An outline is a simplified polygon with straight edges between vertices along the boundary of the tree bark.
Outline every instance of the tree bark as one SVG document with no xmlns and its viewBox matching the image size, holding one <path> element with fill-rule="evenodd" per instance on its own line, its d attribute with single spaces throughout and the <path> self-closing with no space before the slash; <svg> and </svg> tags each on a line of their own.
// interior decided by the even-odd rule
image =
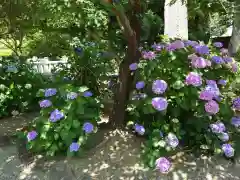
<svg viewBox="0 0 240 180">
<path fill-rule="evenodd" d="M 126 55 L 124 59 L 121 63 L 119 69 L 119 79 L 117 91 L 115 92 L 113 109 L 109 119 L 111 124 L 114 128 L 121 128 L 124 126 L 124 122 L 126 115 L 126 107 L 129 97 L 130 92 L 132 87 L 133 80 L 133 76 L 131 76 L 131 73 L 129 69 L 129 65 L 134 62 L 138 63 L 140 58 L 140 53 L 138 49 L 140 40 L 140 36 L 141 26 L 137 17 L 138 15 L 141 11 L 140 6 L 140 2 L 139 0 L 135 0 L 131 6 L 133 7 L 133 11 L 131 13 L 128 17 L 119 16 L 119 20 L 123 25 L 124 29 L 124 33 L 127 40 L 127 50 Z"/>
</svg>

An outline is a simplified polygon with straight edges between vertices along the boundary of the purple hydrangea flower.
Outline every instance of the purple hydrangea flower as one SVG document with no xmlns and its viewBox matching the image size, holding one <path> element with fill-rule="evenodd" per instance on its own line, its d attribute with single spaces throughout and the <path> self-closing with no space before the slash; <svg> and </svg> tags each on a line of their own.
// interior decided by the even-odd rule
<svg viewBox="0 0 240 180">
<path fill-rule="evenodd" d="M 56 95 L 57 91 L 57 89 L 53 88 L 48 88 L 50 89 L 46 89 L 45 92 L 45 97 L 50 97 Z"/>
<path fill-rule="evenodd" d="M 240 110 L 240 97 L 238 97 L 234 99 L 232 103 L 233 104 L 233 108 L 237 110 Z"/>
<path fill-rule="evenodd" d="M 32 141 L 33 140 L 37 137 L 38 133 L 35 131 L 30 131 L 32 132 L 28 132 L 27 137 L 28 141 Z"/>
<path fill-rule="evenodd" d="M 211 58 L 212 62 L 213 62 L 217 64 L 223 64 L 224 62 L 223 58 L 219 56 L 214 56 Z"/>
<path fill-rule="evenodd" d="M 144 81 L 140 81 L 136 83 L 136 89 L 139 89 L 137 90 L 144 88 L 145 84 Z"/>
<path fill-rule="evenodd" d="M 185 46 L 190 46 L 194 47 L 198 45 L 199 45 L 199 43 L 195 41 L 187 40 L 185 41 L 184 42 Z"/>
<path fill-rule="evenodd" d="M 231 145 L 229 144 L 223 144 L 222 146 L 222 150 L 224 153 L 226 157 L 233 157 L 235 152 L 235 151 Z"/>
<path fill-rule="evenodd" d="M 84 97 L 90 97 L 94 94 L 90 91 L 85 91 L 83 94 Z"/>
<path fill-rule="evenodd" d="M 213 133 L 223 133 L 226 129 L 225 125 L 221 122 L 215 122 L 217 123 L 210 124 L 210 128 Z"/>
<path fill-rule="evenodd" d="M 93 132 L 94 128 L 93 124 L 92 124 L 88 122 L 87 122 L 83 124 L 83 129 L 85 133 L 89 133 Z"/>
<path fill-rule="evenodd" d="M 169 133 L 166 138 L 166 143 L 172 148 L 176 148 L 178 146 L 179 142 L 179 141 L 175 134 L 171 133 Z"/>
<path fill-rule="evenodd" d="M 232 72 L 236 73 L 237 71 L 238 73 L 238 64 L 237 63 L 233 63 L 231 66 L 232 68 Z"/>
<path fill-rule="evenodd" d="M 168 86 L 166 82 L 163 80 L 155 80 L 152 85 L 152 91 L 156 94 L 163 94 L 166 90 Z"/>
<path fill-rule="evenodd" d="M 233 61 L 234 60 L 230 57 L 224 57 L 223 60 L 227 63 L 232 63 Z"/>
<path fill-rule="evenodd" d="M 138 66 L 138 64 L 137 63 L 133 63 L 129 65 L 129 68 L 132 72 L 133 71 L 137 70 Z"/>
<path fill-rule="evenodd" d="M 218 80 L 218 84 L 221 85 L 225 86 L 227 83 L 227 81 L 223 79 L 219 79 L 221 80 Z"/>
<path fill-rule="evenodd" d="M 169 160 L 164 157 L 161 157 L 157 159 L 155 163 L 156 167 L 156 169 L 160 171 L 162 173 L 166 173 L 170 170 L 171 166 L 171 164 Z"/>
<path fill-rule="evenodd" d="M 212 100 L 214 96 L 212 92 L 210 91 L 204 90 L 200 92 L 199 99 L 203 100 L 207 100 L 208 101 Z"/>
<path fill-rule="evenodd" d="M 70 147 L 70 152 L 77 152 L 79 150 L 80 146 L 78 143 L 74 142 L 70 145 L 69 149 Z"/>
<path fill-rule="evenodd" d="M 181 40 L 177 40 L 173 42 L 169 45 L 170 50 L 171 49 L 172 50 L 181 49 L 185 47 L 185 45 Z"/>
<path fill-rule="evenodd" d="M 163 111 L 167 109 L 168 105 L 167 99 L 166 99 L 162 97 L 156 97 L 152 99 L 152 104 L 153 108 L 154 108 L 158 111 Z"/>
<path fill-rule="evenodd" d="M 142 55 L 144 59 L 152 60 L 156 58 L 156 56 L 155 52 L 151 51 L 144 51 L 143 50 Z"/>
<path fill-rule="evenodd" d="M 218 48 L 222 48 L 223 47 L 223 43 L 219 42 L 217 42 L 213 43 L 214 46 Z"/>
<path fill-rule="evenodd" d="M 209 113 L 210 114 L 217 114 L 219 111 L 219 106 L 217 102 L 213 100 L 208 101 L 206 104 L 205 102 L 204 108 L 205 106 L 205 111 Z"/>
<path fill-rule="evenodd" d="M 202 79 L 200 75 L 195 72 L 190 72 L 187 76 L 185 82 L 185 84 L 189 85 L 193 85 L 193 86 L 197 87 L 202 85 Z"/>
<path fill-rule="evenodd" d="M 52 102 L 49 100 L 43 100 L 39 102 L 40 107 L 42 108 L 46 108 L 52 106 Z"/>
<path fill-rule="evenodd" d="M 220 91 L 216 84 L 214 85 L 207 85 L 205 88 L 205 90 L 211 92 L 212 93 L 214 97 L 216 97 L 220 95 Z"/>
<path fill-rule="evenodd" d="M 210 51 L 208 47 L 209 46 L 203 45 L 198 45 L 194 47 L 194 48 L 196 52 L 197 53 L 201 55 L 209 55 Z"/>
<path fill-rule="evenodd" d="M 240 127 L 240 117 L 232 117 L 231 122 L 231 124 L 237 128 Z"/>
<path fill-rule="evenodd" d="M 218 137 L 222 142 L 226 142 L 229 141 L 229 135 L 227 133 L 223 132 L 219 134 L 218 133 Z"/>
<path fill-rule="evenodd" d="M 209 67 L 209 65 L 206 59 L 205 59 L 201 57 L 196 57 L 192 58 L 192 59 L 191 63 L 194 68 L 206 68 L 208 65 Z"/>
<path fill-rule="evenodd" d="M 64 119 L 64 113 L 60 111 L 57 109 L 55 109 L 55 110 L 51 112 L 50 117 L 50 121 L 52 122 L 56 122 L 62 119 L 63 117 Z"/>
<path fill-rule="evenodd" d="M 144 135 L 145 131 L 145 129 L 142 125 L 136 124 L 135 123 L 134 130 L 140 135 Z"/>
</svg>

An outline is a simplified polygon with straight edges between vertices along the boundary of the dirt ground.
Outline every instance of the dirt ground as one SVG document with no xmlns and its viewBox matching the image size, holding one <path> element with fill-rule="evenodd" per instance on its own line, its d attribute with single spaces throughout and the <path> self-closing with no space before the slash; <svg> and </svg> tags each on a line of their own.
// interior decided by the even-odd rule
<svg viewBox="0 0 240 180">
<path fill-rule="evenodd" d="M 21 158 L 23 155 L 14 143 L 0 143 L 0 180 L 83 180 L 240 180 L 240 165 L 238 159 L 235 165 L 221 157 L 211 157 L 201 156 L 197 158 L 180 152 L 176 155 L 173 167 L 170 173 L 163 175 L 153 170 L 151 170 L 143 166 L 140 156 L 141 152 L 141 144 L 143 140 L 134 136 L 131 133 L 119 130 L 113 131 L 102 131 L 98 135 L 101 140 L 101 143 L 91 150 L 81 158 L 70 158 L 72 159 L 58 157 L 47 159 L 39 155 L 37 156 L 31 157 L 28 162 L 25 158 Z M 24 116 L 23 119 L 14 119 L 2 120 L 0 128 L 1 135 L 10 136 L 12 131 L 22 126 L 21 120 L 25 120 L 23 124 L 29 122 L 32 116 Z"/>
</svg>

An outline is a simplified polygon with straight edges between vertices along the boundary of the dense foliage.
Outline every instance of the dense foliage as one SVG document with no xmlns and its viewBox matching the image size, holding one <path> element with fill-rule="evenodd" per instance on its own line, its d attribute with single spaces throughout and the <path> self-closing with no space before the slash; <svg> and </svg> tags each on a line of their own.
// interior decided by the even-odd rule
<svg viewBox="0 0 240 180">
<path fill-rule="evenodd" d="M 137 133 L 148 137 L 145 148 L 145 162 L 152 167 L 155 166 L 155 162 L 160 156 L 169 155 L 178 151 L 180 147 L 186 147 L 204 150 L 208 152 L 218 152 L 223 151 L 228 158 L 234 156 L 234 151 L 232 147 L 234 141 L 231 135 L 233 127 L 231 124 L 238 127 L 239 119 L 235 122 L 230 122 L 234 115 L 232 107 L 237 109 L 240 107 L 232 106 L 232 98 L 228 94 L 229 87 L 234 80 L 238 67 L 233 58 L 229 57 L 224 49 L 220 49 L 223 43 L 214 43 L 214 46 L 209 46 L 193 41 L 184 41 L 176 40 L 175 42 L 155 44 L 151 47 L 142 50 L 143 59 L 137 64 L 131 64 L 129 68 L 136 73 L 136 86 L 132 93 L 132 99 L 129 105 L 128 110 L 130 115 L 128 119 L 135 123 L 134 128 Z M 158 163 L 160 170 L 165 166 Z M 225 146 L 229 147 L 226 151 Z"/>
<path fill-rule="evenodd" d="M 74 151 L 80 153 L 79 148 L 84 145 L 89 135 L 97 130 L 97 122 L 99 119 L 99 107 L 98 102 L 93 96 L 92 92 L 85 87 L 81 87 L 77 88 L 69 84 L 58 86 L 58 88 L 52 88 L 42 89 L 38 91 L 38 96 L 42 98 L 38 105 L 42 108 L 40 112 L 40 116 L 36 119 L 32 126 L 28 127 L 28 131 L 24 132 L 28 140 L 27 148 L 35 152 L 45 152 L 47 155 L 52 156 L 57 154 L 61 152 L 65 152 L 69 155 L 73 155 Z"/>
<path fill-rule="evenodd" d="M 40 75 L 36 74 L 32 68 L 28 65 L 21 63 L 20 60 L 2 58 L 0 62 L 1 66 L 0 71 L 0 97 L 1 95 L 0 102 L 1 100 L 0 107 L 0 117 L 11 115 L 16 115 L 21 112 L 37 110 L 35 105 L 38 100 L 35 96 L 38 89 L 44 87 L 44 78 Z"/>
</svg>

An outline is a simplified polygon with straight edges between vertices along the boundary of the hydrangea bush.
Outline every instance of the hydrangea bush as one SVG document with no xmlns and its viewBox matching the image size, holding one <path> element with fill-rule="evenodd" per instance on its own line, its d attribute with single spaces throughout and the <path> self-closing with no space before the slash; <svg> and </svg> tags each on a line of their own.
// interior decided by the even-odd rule
<svg viewBox="0 0 240 180">
<path fill-rule="evenodd" d="M 129 120 L 134 124 L 133 129 L 140 135 L 146 135 L 148 140 L 144 149 L 145 162 L 151 167 L 155 167 L 162 172 L 168 172 L 171 166 L 171 162 L 170 157 L 179 150 L 185 147 L 206 151 L 212 153 L 222 153 L 227 157 L 232 157 L 235 155 L 234 146 L 234 140 L 231 133 L 234 132 L 234 128 L 239 126 L 239 117 L 235 117 L 233 109 L 240 109 L 240 98 L 235 98 L 232 102 L 232 98 L 228 94 L 229 88 L 231 84 L 235 79 L 235 74 L 238 69 L 237 64 L 233 58 L 228 56 L 227 50 L 222 48 L 222 43 L 215 43 L 211 45 L 206 45 L 199 42 L 175 40 L 159 44 L 155 44 L 151 47 L 141 48 L 142 56 L 140 63 L 130 64 L 129 69 L 136 78 L 136 84 L 132 92 L 130 102 L 128 106 Z"/>
<path fill-rule="evenodd" d="M 82 146 L 83 146 L 90 134 L 96 132 L 97 128 L 97 122 L 99 119 L 99 105 L 97 100 L 93 97 L 93 93 L 85 87 L 76 88 L 69 84 L 59 86 L 58 88 L 51 88 L 39 90 L 38 95 L 41 99 L 39 102 L 39 106 L 41 107 L 40 116 L 36 118 L 32 126 L 28 127 L 28 129 L 24 132 L 23 137 L 27 137 L 27 147 L 34 152 L 45 152 L 47 155 L 52 156 L 63 152 L 69 155 L 73 155 L 80 152 Z"/>
<path fill-rule="evenodd" d="M 8 58 L 10 59 L 1 58 L 0 61 L 0 90 L 0 117 L 11 115 L 17 115 L 19 112 L 30 111 L 37 107 L 35 105 L 38 100 L 35 96 L 38 89 L 44 87 L 45 84 L 41 75 L 35 73 L 33 69 L 28 65 L 20 62 L 20 60 L 14 59 Z"/>
</svg>

